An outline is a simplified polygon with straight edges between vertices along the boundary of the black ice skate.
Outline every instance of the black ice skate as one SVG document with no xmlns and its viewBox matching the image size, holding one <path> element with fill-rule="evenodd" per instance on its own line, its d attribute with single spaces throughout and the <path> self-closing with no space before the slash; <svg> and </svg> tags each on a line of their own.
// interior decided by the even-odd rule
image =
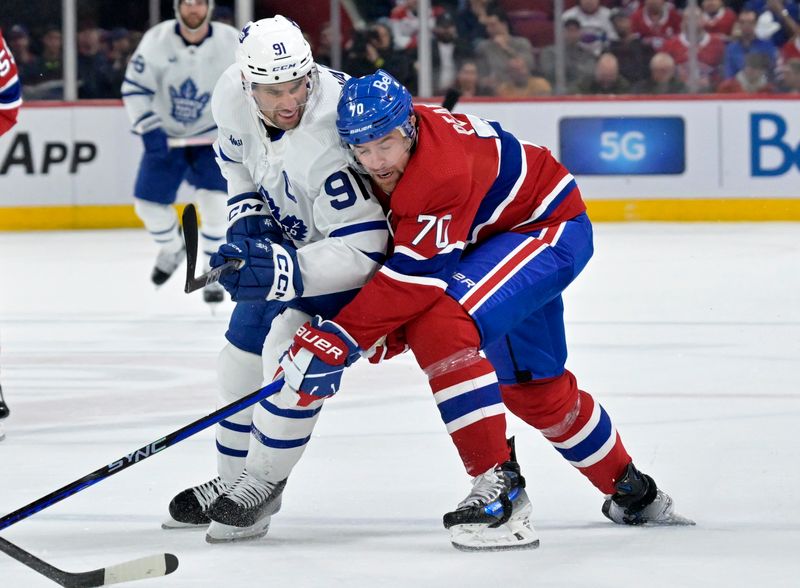
<svg viewBox="0 0 800 588">
<path fill-rule="evenodd" d="M 272 515 L 280 510 L 283 490 L 286 484 L 286 479 L 276 483 L 264 482 L 251 475 L 245 470 L 227 492 L 213 503 L 207 513 L 212 522 L 205 537 L 208 543 L 220 543 L 256 539 L 262 537 L 267 533 Z"/>
<path fill-rule="evenodd" d="M 490 551 L 514 549 L 535 548 L 539 546 L 539 539 L 529 520 L 532 508 L 524 488 L 525 481 L 516 462 L 511 439 L 512 452 L 511 460 L 493 468 L 481 475 L 474 478 L 472 491 L 458 506 L 456 510 L 445 514 L 443 520 L 445 528 L 450 530 L 451 543 L 458 549 L 468 551 Z"/>
<path fill-rule="evenodd" d="M 694 521 L 681 516 L 674 512 L 673 498 L 658 488 L 654 480 L 649 476 L 637 470 L 631 462 L 627 467 L 622 477 L 615 483 L 616 493 L 607 497 L 602 508 L 603 514 L 609 519 L 617 524 L 634 525 L 695 525 Z"/>
<path fill-rule="evenodd" d="M 162 528 L 166 530 L 205 527 L 211 522 L 207 514 L 208 509 L 214 501 L 222 495 L 227 488 L 221 478 L 217 477 L 205 483 L 182 491 L 173 498 L 169 505 L 170 518 L 162 523 Z"/>
<path fill-rule="evenodd" d="M 185 247 L 182 242 L 180 249 L 176 251 L 170 250 L 163 248 L 158 253 L 154 267 L 151 274 L 151 280 L 157 286 L 163 285 L 173 274 L 179 266 L 185 257 Z"/>
<path fill-rule="evenodd" d="M 6 404 L 3 397 L 2 392 L 2 387 L 0 387 L 0 421 L 8 417 L 10 413 L 10 410 Z M 0 440 L 3 440 L 5 438 L 5 434 L 2 423 L 0 423 Z"/>
</svg>

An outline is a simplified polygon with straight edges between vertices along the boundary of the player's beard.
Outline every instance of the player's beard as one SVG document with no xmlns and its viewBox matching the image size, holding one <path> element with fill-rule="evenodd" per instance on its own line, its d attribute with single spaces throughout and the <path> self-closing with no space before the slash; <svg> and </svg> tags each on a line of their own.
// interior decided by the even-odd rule
<svg viewBox="0 0 800 588">
<path fill-rule="evenodd" d="M 270 125 L 282 130 L 287 131 L 294 129 L 299 125 L 302 119 L 305 109 L 307 103 L 304 103 L 298 106 L 291 117 L 282 116 L 286 112 L 281 110 L 261 111 L 262 114 Z"/>
<path fill-rule="evenodd" d="M 191 14 L 188 16 L 181 15 L 184 26 L 192 30 L 195 30 L 202 26 L 203 22 L 205 21 L 206 15 L 198 16 L 200 15 Z"/>
</svg>

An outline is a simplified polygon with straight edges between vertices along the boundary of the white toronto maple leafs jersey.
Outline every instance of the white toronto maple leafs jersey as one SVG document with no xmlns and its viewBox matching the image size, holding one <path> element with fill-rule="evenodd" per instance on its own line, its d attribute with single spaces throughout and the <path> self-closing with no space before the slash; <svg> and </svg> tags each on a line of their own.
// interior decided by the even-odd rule
<svg viewBox="0 0 800 588">
<path fill-rule="evenodd" d="M 319 78 L 307 104 L 299 125 L 292 130 L 267 133 L 264 123 L 257 117 L 255 103 L 243 92 L 239 68 L 233 64 L 221 77 L 215 89 L 212 104 L 214 118 L 218 126 L 218 139 L 214 146 L 223 176 L 227 179 L 229 196 L 229 221 L 233 223 L 246 216 L 269 214 L 276 221 L 284 236 L 296 245 L 298 263 L 303 282 L 303 296 L 308 297 L 347 291 L 363 286 L 384 260 L 388 237 L 388 226 L 382 208 L 371 193 L 367 183 L 348 167 L 347 153 L 341 145 L 335 125 L 337 104 L 345 74 L 318 66 Z"/>
<path fill-rule="evenodd" d="M 210 24 L 209 35 L 198 45 L 187 44 L 180 34 L 177 21 L 173 19 L 160 23 L 146 32 L 127 67 L 122 89 L 123 100 L 135 134 L 143 134 L 160 126 L 168 136 L 181 138 L 206 134 L 213 135 L 215 128 L 210 105 L 213 88 L 221 75 L 234 60 L 238 42 L 238 31 L 231 26 L 216 22 Z"/>
</svg>

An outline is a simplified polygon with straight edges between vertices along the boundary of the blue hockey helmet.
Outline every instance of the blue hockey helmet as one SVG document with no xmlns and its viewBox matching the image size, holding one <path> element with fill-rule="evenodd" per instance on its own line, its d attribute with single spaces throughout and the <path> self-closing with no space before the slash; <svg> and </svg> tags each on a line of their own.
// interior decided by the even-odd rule
<svg viewBox="0 0 800 588">
<path fill-rule="evenodd" d="M 357 145 L 383 138 L 397 128 L 407 137 L 414 139 L 416 130 L 411 120 L 413 113 L 412 97 L 406 88 L 384 70 L 378 70 L 376 73 L 359 78 L 351 78 L 345 82 L 337 109 L 337 129 L 342 140 L 349 145 Z"/>
</svg>

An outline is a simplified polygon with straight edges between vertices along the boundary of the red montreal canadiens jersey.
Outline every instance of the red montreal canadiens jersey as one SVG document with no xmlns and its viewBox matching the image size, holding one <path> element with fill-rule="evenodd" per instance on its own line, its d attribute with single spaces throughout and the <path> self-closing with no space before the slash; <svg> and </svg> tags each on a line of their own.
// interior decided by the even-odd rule
<svg viewBox="0 0 800 588">
<path fill-rule="evenodd" d="M 16 122 L 18 109 L 22 102 L 20 85 L 17 73 L 17 67 L 11 53 L 2 36 L 2 32 L 0 29 L 0 136 L 11 128 Z"/>
<path fill-rule="evenodd" d="M 443 108 L 420 106 L 415 108 L 419 128 L 417 145 L 401 179 L 391 196 L 383 198 L 394 239 L 393 252 L 384 265 L 335 319 L 365 349 L 371 347 L 377 340 L 425 311 L 443 294 L 464 250 L 503 232 L 525 232 L 561 223 L 584 212 L 585 206 L 573 177 L 552 155 L 548 149 L 518 139 L 502 129 L 498 123 L 470 115 L 454 114 Z"/>
</svg>

